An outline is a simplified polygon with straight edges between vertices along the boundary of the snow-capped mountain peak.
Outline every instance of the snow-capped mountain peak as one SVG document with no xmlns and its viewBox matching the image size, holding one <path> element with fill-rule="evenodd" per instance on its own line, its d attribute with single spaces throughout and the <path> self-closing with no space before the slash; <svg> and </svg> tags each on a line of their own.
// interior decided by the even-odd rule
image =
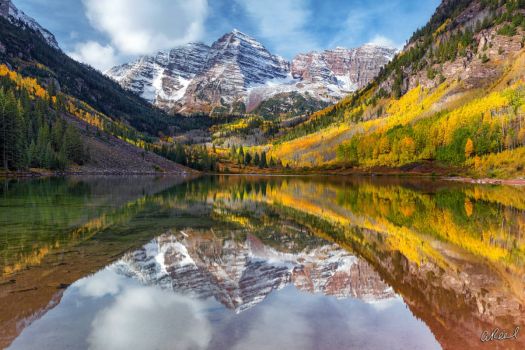
<svg viewBox="0 0 525 350">
<path fill-rule="evenodd" d="M 41 26 L 37 21 L 20 10 L 13 4 L 11 0 L 0 0 L 0 16 L 5 18 L 13 24 L 20 26 L 25 26 L 40 33 L 47 43 L 51 46 L 57 49 L 60 49 L 59 45 L 54 35 L 49 31 Z"/>
<path fill-rule="evenodd" d="M 290 62 L 279 56 L 273 54 L 253 37 L 235 29 L 221 37 L 210 46 L 199 43 L 190 44 L 151 56 L 144 56 L 132 62 L 111 69 L 105 73 L 124 87 L 135 92 L 156 105 L 167 110 L 186 113 L 197 112 L 210 112 L 217 108 L 222 109 L 242 105 L 241 110 L 250 112 L 262 102 L 278 94 L 295 92 L 325 102 L 334 102 L 349 93 L 368 84 L 395 53 L 394 49 L 368 45 L 355 49 L 338 48 L 321 52 L 312 52 L 298 55 Z"/>
</svg>

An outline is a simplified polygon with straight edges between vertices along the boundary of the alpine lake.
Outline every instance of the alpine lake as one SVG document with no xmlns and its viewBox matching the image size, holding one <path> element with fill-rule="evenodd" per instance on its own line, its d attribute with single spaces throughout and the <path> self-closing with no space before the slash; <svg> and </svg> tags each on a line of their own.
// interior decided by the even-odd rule
<svg viewBox="0 0 525 350">
<path fill-rule="evenodd" d="M 77 177 L 7 180 L 0 182 L 0 348 L 15 349 L 455 349 L 525 349 L 525 187 L 468 184 L 428 178 L 390 177 L 303 177 L 213 176 L 196 178 L 144 177 Z"/>
</svg>

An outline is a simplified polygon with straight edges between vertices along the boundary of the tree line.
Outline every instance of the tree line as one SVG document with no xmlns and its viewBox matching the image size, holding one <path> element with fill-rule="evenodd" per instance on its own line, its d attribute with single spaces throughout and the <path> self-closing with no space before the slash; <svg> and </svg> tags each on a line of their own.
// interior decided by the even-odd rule
<svg viewBox="0 0 525 350">
<path fill-rule="evenodd" d="M 231 161 L 235 162 L 241 166 L 255 166 L 261 168 L 282 168 L 283 166 L 282 161 L 274 158 L 273 156 L 268 157 L 266 151 L 258 152 L 253 152 L 245 151 L 242 145 L 238 148 L 233 144 L 230 148 L 229 156 Z"/>
<path fill-rule="evenodd" d="M 156 145 L 148 145 L 146 149 L 154 152 L 159 155 L 177 163 L 201 171 L 217 171 L 218 167 L 217 165 L 218 161 L 216 155 L 210 153 L 207 148 L 203 145 L 186 146 L 181 144 L 162 144 L 160 147 Z"/>
<path fill-rule="evenodd" d="M 66 123 L 56 110 L 50 109 L 51 100 L 31 97 L 25 89 L 17 88 L 16 83 L 3 76 L 0 80 L 0 164 L 4 170 L 21 170 L 33 167 L 57 170 L 65 170 L 67 166 L 73 163 L 82 164 L 88 159 L 88 153 L 77 130 L 71 125 Z"/>
</svg>

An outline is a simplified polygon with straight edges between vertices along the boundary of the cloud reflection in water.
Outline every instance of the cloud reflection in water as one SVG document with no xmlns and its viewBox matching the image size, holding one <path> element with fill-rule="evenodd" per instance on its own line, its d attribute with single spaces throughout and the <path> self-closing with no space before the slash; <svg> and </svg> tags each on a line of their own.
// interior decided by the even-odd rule
<svg viewBox="0 0 525 350">
<path fill-rule="evenodd" d="M 118 350 L 141 349 L 172 349 L 176 343 L 176 349 L 201 349 L 206 347 L 211 337 L 210 325 L 200 310 L 200 303 L 196 300 L 158 289 L 154 287 L 132 287 L 119 294 L 111 306 L 100 311 L 92 322 L 92 332 L 88 339 L 91 349 L 114 349 Z"/>
<path fill-rule="evenodd" d="M 376 349 L 380 348 L 399 349 L 415 348 L 436 349 L 440 348 L 427 326 L 412 315 L 400 297 L 378 298 L 373 300 L 368 297 L 362 300 L 349 294 L 346 298 L 339 298 L 321 293 L 302 290 L 291 284 L 281 289 L 274 290 L 252 306 L 238 313 L 222 304 L 212 296 L 200 298 L 180 293 L 168 288 L 161 289 L 154 281 L 137 278 L 122 273 L 117 263 L 93 275 L 79 280 L 68 288 L 59 304 L 22 332 L 12 345 L 12 349 L 33 349 L 36 343 L 40 349 L 156 349 L 324 349 L 345 348 Z"/>
</svg>

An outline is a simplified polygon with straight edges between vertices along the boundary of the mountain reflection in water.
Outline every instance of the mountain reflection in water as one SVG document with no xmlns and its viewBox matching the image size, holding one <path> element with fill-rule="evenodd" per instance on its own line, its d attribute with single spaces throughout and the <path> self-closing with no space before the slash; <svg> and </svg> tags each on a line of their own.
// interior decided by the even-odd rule
<svg viewBox="0 0 525 350">
<path fill-rule="evenodd" d="M 348 179 L 252 177 L 212 177 L 189 181 L 161 178 L 117 180 L 93 178 L 60 180 L 51 186 L 44 181 L 9 184 L 3 192 L 1 222 L 6 229 L 0 252 L 4 264 L 0 290 L 0 302 L 8 307 L 0 318 L 1 342 L 15 349 L 38 348 L 208 348 L 212 349 L 249 348 L 333 349 L 338 348 L 380 349 L 484 349 L 523 349 L 524 338 L 488 344 L 479 342 L 482 331 L 496 328 L 512 330 L 524 324 L 524 264 L 525 189 L 499 186 L 480 186 L 425 180 L 352 178 Z M 29 212 L 25 220 L 15 214 L 22 210 Z"/>
<path fill-rule="evenodd" d="M 439 348 L 431 333 L 423 323 L 414 318 L 404 304 L 368 265 L 334 245 L 321 246 L 296 254 L 279 252 L 266 246 L 254 236 L 247 236 L 245 241 L 222 240 L 207 232 L 185 232 L 178 235 L 167 234 L 157 238 L 94 275 L 80 280 L 71 286 L 65 294 L 60 304 L 31 326 L 12 345 L 13 349 L 31 349 L 36 338 L 43 348 L 59 348 L 77 344 L 94 349 L 162 349 L 166 348 L 189 349 L 209 348 L 216 349 L 263 349 L 284 347 L 288 349 L 351 348 L 366 344 L 365 348 L 372 349 L 389 346 L 394 349 L 419 348 Z"/>
</svg>

